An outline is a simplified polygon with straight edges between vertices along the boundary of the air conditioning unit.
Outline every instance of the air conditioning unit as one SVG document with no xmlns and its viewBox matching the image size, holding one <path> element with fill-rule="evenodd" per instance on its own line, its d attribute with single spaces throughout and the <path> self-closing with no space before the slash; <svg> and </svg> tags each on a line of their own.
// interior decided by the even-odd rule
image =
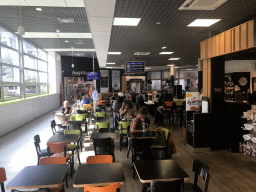
<svg viewBox="0 0 256 192">
<path fill-rule="evenodd" d="M 214 10 L 229 0 L 186 0 L 179 9 L 180 10 Z"/>
</svg>

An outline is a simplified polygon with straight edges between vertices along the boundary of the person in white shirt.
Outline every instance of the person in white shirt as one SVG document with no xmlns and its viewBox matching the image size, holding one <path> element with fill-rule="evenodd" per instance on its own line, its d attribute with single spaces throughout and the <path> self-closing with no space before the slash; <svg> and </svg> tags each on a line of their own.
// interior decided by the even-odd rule
<svg viewBox="0 0 256 192">
<path fill-rule="evenodd" d="M 96 110 L 99 99 L 98 91 L 95 89 L 93 88 L 95 87 L 91 87 L 92 95 L 93 105 L 93 109 L 95 113 L 96 111 Z"/>
<path fill-rule="evenodd" d="M 119 96 L 121 97 L 124 96 L 123 92 L 119 92 L 118 95 Z"/>
</svg>

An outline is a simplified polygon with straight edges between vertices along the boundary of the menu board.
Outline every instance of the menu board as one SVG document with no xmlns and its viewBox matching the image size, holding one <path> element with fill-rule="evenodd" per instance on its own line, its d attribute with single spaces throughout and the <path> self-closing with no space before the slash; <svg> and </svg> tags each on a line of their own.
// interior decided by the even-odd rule
<svg viewBox="0 0 256 192">
<path fill-rule="evenodd" d="M 145 62 L 143 61 L 127 61 L 126 64 L 126 73 L 137 74 L 146 72 L 144 70 L 145 66 Z"/>
<path fill-rule="evenodd" d="M 186 92 L 186 111 L 198 111 L 200 107 L 199 94 L 199 92 Z"/>
</svg>

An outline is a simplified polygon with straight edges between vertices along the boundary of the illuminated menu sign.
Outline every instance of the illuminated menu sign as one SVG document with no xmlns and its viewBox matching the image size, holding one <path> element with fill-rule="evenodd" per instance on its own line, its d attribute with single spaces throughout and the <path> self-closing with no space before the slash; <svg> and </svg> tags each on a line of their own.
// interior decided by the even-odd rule
<svg viewBox="0 0 256 192">
<path fill-rule="evenodd" d="M 145 62 L 134 61 L 132 62 L 126 62 L 126 73 L 144 73 Z"/>
</svg>

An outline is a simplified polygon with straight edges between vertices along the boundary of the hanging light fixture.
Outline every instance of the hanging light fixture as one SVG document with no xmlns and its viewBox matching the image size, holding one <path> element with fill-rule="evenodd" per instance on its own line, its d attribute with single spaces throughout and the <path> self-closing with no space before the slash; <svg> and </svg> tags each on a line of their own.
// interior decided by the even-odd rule
<svg viewBox="0 0 256 192">
<path fill-rule="evenodd" d="M 71 67 L 74 68 L 73 57 L 73 47 L 71 48 L 72 50 L 72 62 Z"/>
<path fill-rule="evenodd" d="M 152 82 L 148 77 L 147 84 L 152 84 Z"/>
<path fill-rule="evenodd" d="M 18 27 L 18 29 L 17 34 L 22 35 L 20 36 L 25 35 L 25 30 L 23 26 L 21 24 L 21 1 L 20 4 L 20 22 L 19 20 L 20 24 Z"/>
</svg>

